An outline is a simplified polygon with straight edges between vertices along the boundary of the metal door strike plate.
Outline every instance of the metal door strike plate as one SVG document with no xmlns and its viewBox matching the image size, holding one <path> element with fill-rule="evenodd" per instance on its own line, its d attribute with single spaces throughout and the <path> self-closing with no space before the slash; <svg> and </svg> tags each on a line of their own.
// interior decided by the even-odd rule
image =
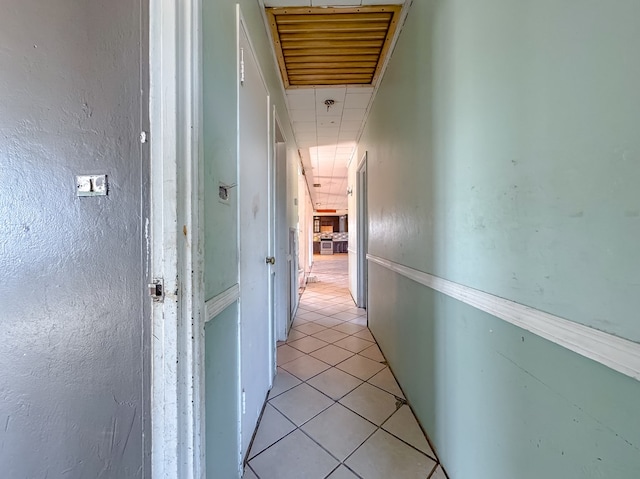
<svg viewBox="0 0 640 479">
<path fill-rule="evenodd" d="M 76 196 L 107 196 L 108 190 L 107 175 L 81 175 L 76 177 Z"/>
</svg>

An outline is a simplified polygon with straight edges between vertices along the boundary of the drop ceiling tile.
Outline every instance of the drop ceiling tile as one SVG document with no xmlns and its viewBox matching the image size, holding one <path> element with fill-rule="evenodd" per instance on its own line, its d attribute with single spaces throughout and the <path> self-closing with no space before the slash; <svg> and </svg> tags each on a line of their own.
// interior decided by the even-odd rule
<svg viewBox="0 0 640 479">
<path fill-rule="evenodd" d="M 287 102 L 290 110 L 310 110 L 315 111 L 315 100 L 313 95 L 287 95 Z"/>
<path fill-rule="evenodd" d="M 341 131 L 359 131 L 362 125 L 362 121 L 354 120 L 343 120 L 340 127 Z"/>
<path fill-rule="evenodd" d="M 317 149 L 317 151 L 322 152 L 331 152 L 335 151 L 336 145 L 334 144 L 332 145 L 318 146 Z"/>
<path fill-rule="evenodd" d="M 318 105 L 316 112 L 316 117 L 318 120 L 324 117 L 329 116 L 341 116 L 343 112 L 343 104 L 333 105 L 329 110 L 323 105 Z"/>
<path fill-rule="evenodd" d="M 311 139 L 315 140 L 316 138 L 316 134 L 315 130 L 311 131 L 298 131 L 294 129 L 294 132 L 296 139 Z"/>
<path fill-rule="evenodd" d="M 347 201 L 347 196 L 348 182 L 346 176 L 345 178 L 341 178 L 338 187 L 339 198 L 338 199 L 346 205 Z"/>
<path fill-rule="evenodd" d="M 318 137 L 338 137 L 338 134 L 341 132 L 339 127 L 329 126 L 322 126 L 318 125 L 317 130 Z"/>
<path fill-rule="evenodd" d="M 357 138 L 358 132 L 344 131 L 340 132 L 339 139 L 340 140 L 354 140 L 354 142 Z"/>
<path fill-rule="evenodd" d="M 330 115 L 325 116 L 317 117 L 318 126 L 331 127 L 339 127 L 342 121 L 342 117 L 338 115 Z M 316 117 L 314 116 L 313 120 L 316 120 Z"/>
<path fill-rule="evenodd" d="M 324 134 L 322 135 L 318 134 L 318 144 L 321 145 L 329 145 L 337 143 L 339 138 L 337 134 L 331 135 L 329 136 Z"/>
<path fill-rule="evenodd" d="M 374 88 L 373 87 L 357 85 L 347 85 L 347 94 L 352 93 L 362 93 L 373 94 L 374 90 Z"/>
<path fill-rule="evenodd" d="M 343 121 L 346 120 L 358 120 L 362 121 L 366 113 L 366 109 L 349 109 L 345 108 L 342 117 Z"/>
<path fill-rule="evenodd" d="M 337 191 L 340 197 L 346 197 L 346 188 L 347 190 L 346 182 L 341 182 L 337 187 Z"/>
<path fill-rule="evenodd" d="M 315 122 L 316 119 L 315 110 L 311 109 L 298 109 L 296 110 L 290 110 L 289 113 L 291 118 L 294 122 L 298 121 L 305 122 Z"/>
<path fill-rule="evenodd" d="M 337 154 L 348 154 L 350 155 L 353 151 L 354 147 L 352 146 L 337 146 L 336 151 Z"/>
<path fill-rule="evenodd" d="M 337 87 L 335 88 L 316 88 L 315 91 L 316 100 L 320 103 L 329 98 L 333 99 L 337 102 L 343 102 L 346 94 L 346 87 Z"/>
<path fill-rule="evenodd" d="M 365 93 L 347 93 L 345 100 L 344 109 L 350 109 L 367 108 L 371 99 L 371 94 Z"/>
<path fill-rule="evenodd" d="M 316 124 L 315 122 L 305 121 L 294 121 L 293 127 L 295 132 L 304 133 L 315 133 L 316 131 Z"/>
</svg>

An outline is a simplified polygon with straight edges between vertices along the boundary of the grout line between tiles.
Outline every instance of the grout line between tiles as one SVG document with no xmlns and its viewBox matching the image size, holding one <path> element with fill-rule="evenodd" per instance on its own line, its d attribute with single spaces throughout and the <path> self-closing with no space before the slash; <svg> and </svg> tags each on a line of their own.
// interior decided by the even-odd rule
<svg viewBox="0 0 640 479">
<path fill-rule="evenodd" d="M 377 372 L 365 380 L 337 367 L 341 364 L 357 356 L 388 367 L 398 388 L 404 394 L 383 354 L 383 362 L 369 358 L 361 353 L 375 345 L 380 350 L 379 345 L 370 329 L 366 326 L 351 322 L 366 317 L 361 313 L 346 313 L 346 310 L 356 307 L 347 286 L 333 287 L 327 285 L 336 280 L 342 281 L 347 275 L 314 273 L 321 281 L 307 285 L 300 303 L 298 314 L 314 313 L 319 316 L 311 320 L 300 317 L 298 323 L 292 326 L 285 342 L 281 344 L 288 346 L 303 354 L 277 367 L 300 381 L 300 383 L 272 397 L 266 398 L 268 402 L 296 428 L 250 459 L 252 460 L 270 449 L 294 432 L 298 430 L 338 462 L 325 479 L 342 466 L 360 479 L 364 479 L 345 463 L 357 451 L 375 434 L 381 430 L 423 456 L 435 461 L 434 467 L 427 473 L 426 478 L 430 478 L 435 472 L 440 464 L 431 442 L 418 422 L 420 429 L 427 441 L 435 457 L 425 453 L 394 434 L 385 430 L 383 426 L 406 404 L 415 418 L 413 411 L 406 401 L 383 388 L 371 383 L 372 379 L 384 369 Z M 361 441 L 348 456 L 341 460 L 336 457 L 301 428 L 337 404 L 374 426 L 374 430 Z M 282 411 L 270 401 L 303 384 L 330 399 L 331 404 L 298 426 Z M 378 425 L 340 402 L 343 399 L 365 383 L 396 398 L 396 409 Z M 360 381 L 360 384 L 337 399 L 331 397 L 308 382 L 331 370 L 332 368 Z M 328 366 L 328 368 L 306 379 L 301 378 L 281 367 L 305 356 L 315 359 Z M 330 364 L 312 354 L 331 345 L 349 353 L 349 357 L 342 360 L 335 364 Z M 310 337 L 326 344 L 307 352 L 292 346 L 288 339 L 291 330 L 295 330 L 299 336 L 293 342 Z M 334 344 L 353 337 L 371 344 L 360 351 L 355 352 L 336 344 Z M 325 331 L 338 331 L 346 336 L 329 342 L 313 336 Z M 324 329 L 310 334 L 299 330 L 298 327 L 314 323 Z M 345 324 L 353 324 L 361 327 L 357 331 L 347 332 L 335 328 Z M 329 314 L 323 313 L 324 309 L 337 308 L 336 304 L 345 305 L 345 309 Z M 341 322 L 332 326 L 326 326 L 318 321 L 330 319 Z M 374 340 L 355 335 L 367 330 Z M 345 313 L 352 317 L 345 319 L 333 317 Z M 343 296 L 348 296 L 350 301 L 342 303 Z M 256 476 L 260 477 L 253 467 L 248 466 Z M 294 322 L 298 318 L 297 313 Z"/>
</svg>

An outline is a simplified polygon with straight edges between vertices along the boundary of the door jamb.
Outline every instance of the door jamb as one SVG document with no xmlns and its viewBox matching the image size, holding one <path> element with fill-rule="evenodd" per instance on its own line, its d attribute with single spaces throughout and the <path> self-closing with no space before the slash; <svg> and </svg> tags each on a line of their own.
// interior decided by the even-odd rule
<svg viewBox="0 0 640 479">
<path fill-rule="evenodd" d="M 277 267 L 274 284 L 274 306 L 273 311 L 274 351 L 283 331 L 281 328 L 283 319 L 285 323 L 284 333 L 288 334 L 288 319 L 289 311 L 287 307 L 287 318 L 281 318 L 276 306 L 282 298 L 281 292 L 289 282 L 285 280 L 283 273 L 278 276 L 277 272 L 284 272 L 288 263 L 288 254 L 279 255 L 284 250 L 288 251 L 288 235 L 289 219 L 286 189 L 284 202 L 278 202 L 278 187 L 279 179 L 284 175 L 285 188 L 288 187 L 287 178 L 287 139 L 282 127 L 275 103 L 272 107 L 272 128 L 271 141 L 274 194 L 273 195 L 273 230 L 273 249 Z M 278 152 L 279 145 L 284 145 L 284 162 L 285 166 L 283 171 L 278 170 L 278 163 L 279 159 Z M 278 232 L 280 214 L 284 214 L 284 222 L 287 229 L 286 233 L 281 231 L 279 239 Z M 276 361 L 276 356 L 274 353 L 272 371 L 274 378 L 277 372 Z M 278 132 L 282 140 L 278 141 Z M 287 288 L 287 297 L 290 292 Z"/>
<path fill-rule="evenodd" d="M 366 150 L 356 168 L 356 187 L 357 229 L 357 286 L 357 304 L 358 308 L 367 308 L 367 292 L 368 272 L 366 255 L 367 253 L 368 235 L 367 204 L 367 161 L 368 155 Z"/>
<path fill-rule="evenodd" d="M 151 248 L 151 277 L 164 280 L 164 300 L 152 304 L 151 377 L 151 449 L 152 477 L 171 479 L 204 477 L 204 376 L 203 371 L 204 347 L 204 294 L 202 240 L 202 212 L 200 206 L 203 186 L 199 180 L 203 158 L 200 130 L 202 122 L 202 63 L 201 0 L 178 2 L 166 0 L 149 0 L 149 37 L 150 93 L 149 98 L 151 166 L 151 215 L 146 236 Z"/>
</svg>

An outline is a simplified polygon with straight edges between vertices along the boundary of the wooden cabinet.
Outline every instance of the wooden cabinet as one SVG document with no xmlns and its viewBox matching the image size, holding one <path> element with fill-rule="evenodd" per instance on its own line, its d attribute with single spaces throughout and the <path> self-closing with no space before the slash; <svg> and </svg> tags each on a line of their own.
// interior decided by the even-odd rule
<svg viewBox="0 0 640 479">
<path fill-rule="evenodd" d="M 314 216 L 313 227 L 313 233 L 328 232 L 348 232 L 348 219 L 347 214 L 343 216 Z M 327 231 L 330 227 L 331 231 Z"/>
</svg>

